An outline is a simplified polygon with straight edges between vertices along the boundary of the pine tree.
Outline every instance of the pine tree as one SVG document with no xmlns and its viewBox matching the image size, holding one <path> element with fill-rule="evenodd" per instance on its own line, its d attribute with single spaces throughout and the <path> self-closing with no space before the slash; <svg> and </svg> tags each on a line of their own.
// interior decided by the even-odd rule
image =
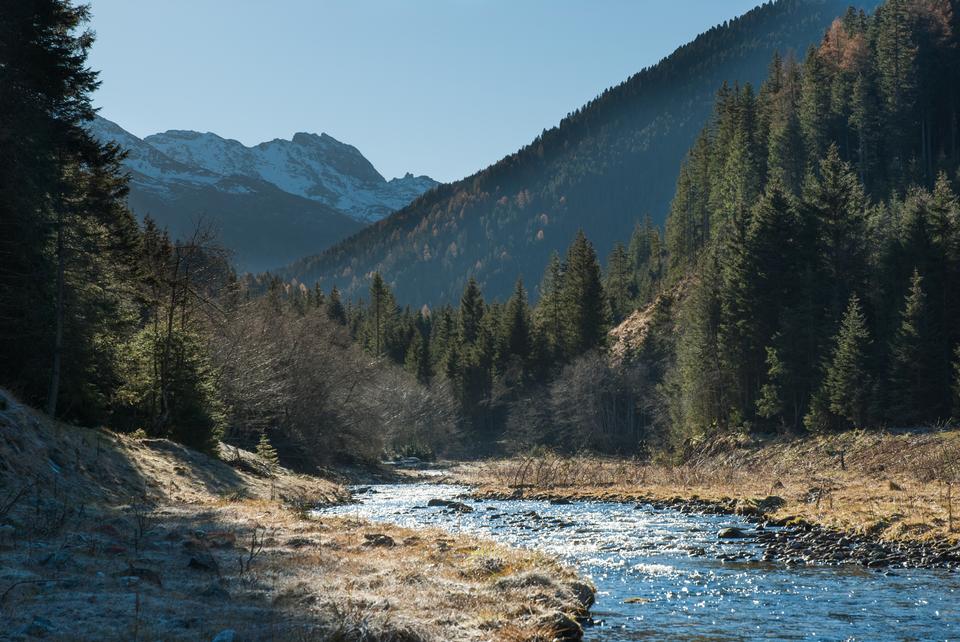
<svg viewBox="0 0 960 642">
<path fill-rule="evenodd" d="M 279 458 L 277 452 L 271 443 L 265 431 L 262 431 L 255 451 L 259 458 L 264 461 L 270 473 L 273 474 L 279 466 Z"/>
<path fill-rule="evenodd" d="M 608 322 L 608 309 L 602 283 L 599 264 L 593 247 L 580 230 L 568 250 L 565 266 L 562 295 L 564 322 L 567 354 L 576 356 L 593 348 L 605 345 Z"/>
<path fill-rule="evenodd" d="M 459 329 L 461 341 L 466 344 L 475 344 L 478 339 L 483 318 L 486 308 L 480 289 L 475 279 L 471 277 L 468 281 L 461 298 L 459 312 Z"/>
<path fill-rule="evenodd" d="M 523 286 L 522 279 L 518 279 L 515 286 L 514 292 L 506 306 L 501 324 L 498 352 L 501 368 L 514 358 L 522 364 L 526 364 L 530 356 L 532 347 L 532 335 L 530 315 L 526 292 Z"/>
<path fill-rule="evenodd" d="M 936 368 L 938 357 L 936 344 L 931 340 L 926 297 L 923 287 L 923 277 L 914 270 L 902 313 L 901 320 L 892 349 L 891 385 L 887 397 L 891 413 L 890 419 L 899 425 L 914 425 L 929 420 L 943 418 L 936 415 L 944 406 L 938 394 L 938 387 L 933 385 L 938 373 Z"/>
<path fill-rule="evenodd" d="M 825 397 L 828 401 L 831 412 L 856 426 L 865 426 L 867 421 L 872 387 L 872 373 L 869 363 L 869 355 L 871 338 L 857 294 L 852 294 L 835 340 L 835 346 L 832 358 L 826 373 L 824 384 Z"/>
<path fill-rule="evenodd" d="M 808 51 L 803 66 L 799 110 L 799 123 L 805 151 L 805 164 L 809 167 L 815 167 L 827 152 L 830 138 L 830 84 L 826 67 L 816 48 L 812 47 Z"/>
<path fill-rule="evenodd" d="M 365 346 L 369 352 L 375 356 L 384 356 L 394 338 L 398 323 L 398 316 L 397 305 L 389 288 L 377 271 L 373 276 L 369 292 L 370 299 L 365 317 L 364 336 Z"/>
<path fill-rule="evenodd" d="M 823 305 L 829 312 L 829 318 L 838 319 L 852 291 L 863 291 L 866 287 L 866 233 L 865 198 L 862 186 L 852 168 L 840 158 L 839 149 L 831 144 L 824 159 L 820 162 L 818 174 L 809 174 L 804 188 L 803 205 L 806 215 L 815 222 L 819 255 L 821 259 L 821 277 L 827 286 L 822 288 Z"/>
<path fill-rule="evenodd" d="M 884 107 L 886 148 L 891 152 L 890 160 L 891 176 L 897 186 L 903 185 L 906 177 L 908 159 L 903 152 L 911 147 L 906 143 L 916 134 L 914 109 L 916 97 L 916 71 L 915 64 L 917 51 L 912 39 L 910 19 L 911 0 L 888 0 L 877 10 L 876 56 L 879 88 Z"/>
<path fill-rule="evenodd" d="M 565 334 L 564 315 L 565 311 L 563 299 L 564 277 L 564 269 L 558 254 L 552 253 L 540 285 L 540 298 L 535 313 L 535 319 L 547 345 L 553 361 L 561 361 L 565 359 L 567 342 Z"/>
<path fill-rule="evenodd" d="M 338 288 L 334 286 L 331 291 L 329 297 L 326 303 L 326 315 L 332 320 L 341 325 L 347 325 L 347 314 L 341 300 L 341 295 Z"/>
</svg>

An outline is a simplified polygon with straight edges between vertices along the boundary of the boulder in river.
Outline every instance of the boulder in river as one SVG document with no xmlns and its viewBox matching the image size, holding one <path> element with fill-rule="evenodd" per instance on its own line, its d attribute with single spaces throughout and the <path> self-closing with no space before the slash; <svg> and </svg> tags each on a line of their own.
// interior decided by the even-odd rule
<svg viewBox="0 0 960 642">
<path fill-rule="evenodd" d="M 462 502 L 435 498 L 428 501 L 428 507 L 445 507 L 460 513 L 470 513 L 474 511 L 474 508 Z"/>
<path fill-rule="evenodd" d="M 734 527 L 722 528 L 717 534 L 717 537 L 721 539 L 735 539 L 748 537 L 748 534 L 742 529 Z"/>
</svg>

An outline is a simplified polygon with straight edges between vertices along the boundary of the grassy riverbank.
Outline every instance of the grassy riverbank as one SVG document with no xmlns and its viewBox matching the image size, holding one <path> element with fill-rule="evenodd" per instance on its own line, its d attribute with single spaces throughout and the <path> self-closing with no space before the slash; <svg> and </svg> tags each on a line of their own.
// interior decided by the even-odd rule
<svg viewBox="0 0 960 642">
<path fill-rule="evenodd" d="M 0 409 L 0 610 L 5 635 L 63 640 L 210 640 L 223 633 L 219 640 L 548 640 L 565 633 L 575 637 L 580 631 L 571 618 L 581 612 L 589 595 L 570 570 L 545 557 L 439 531 L 415 531 L 342 518 L 312 519 L 305 508 L 347 500 L 346 490 L 332 481 L 277 470 L 271 473 L 254 454 L 230 449 L 217 460 L 164 440 L 142 439 L 60 425 L 21 405 L 4 392 Z"/>
<path fill-rule="evenodd" d="M 752 514 L 761 511 L 778 520 L 803 520 L 829 528 L 895 541 L 960 540 L 960 468 L 960 431 L 937 431 L 886 433 L 853 431 L 841 434 L 800 438 L 772 438 L 764 440 L 730 436 L 704 445 L 683 464 L 647 462 L 611 458 L 540 456 L 458 464 L 449 471 L 449 480 L 476 485 L 480 496 L 504 496 L 520 492 L 526 497 L 586 499 L 679 501 L 693 499 L 724 503 L 741 513 Z"/>
</svg>

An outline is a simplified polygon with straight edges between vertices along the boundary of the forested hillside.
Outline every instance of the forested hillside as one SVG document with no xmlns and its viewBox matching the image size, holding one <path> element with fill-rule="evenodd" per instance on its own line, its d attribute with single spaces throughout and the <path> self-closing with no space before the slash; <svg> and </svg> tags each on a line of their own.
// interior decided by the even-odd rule
<svg viewBox="0 0 960 642">
<path fill-rule="evenodd" d="M 956 0 L 888 0 L 873 17 L 852 8 L 832 23 L 821 42 L 800 59 L 773 55 L 766 80 L 758 87 L 721 84 L 713 114 L 682 164 L 664 240 L 652 224 L 638 225 L 628 243 L 617 243 L 603 272 L 591 241 L 580 231 L 563 257 L 555 254 L 545 265 L 537 306 L 531 308 L 524 282 L 518 280 L 506 304 L 486 301 L 477 280 L 469 279 L 457 306 L 402 310 L 381 274 L 375 272 L 365 303 L 335 313 L 366 352 L 401 363 L 422 382 L 446 382 L 459 405 L 461 433 L 472 450 L 537 446 L 642 453 L 652 447 L 676 448 L 721 431 L 826 431 L 851 427 L 920 426 L 947 421 L 960 410 L 960 208 L 958 204 L 960 51 Z M 611 336 L 606 331 L 629 316 Z"/>
<path fill-rule="evenodd" d="M 887 0 L 872 19 L 853 10 L 833 23 L 820 45 L 799 62 L 774 58 L 768 78 L 758 91 L 725 87 L 718 97 L 715 116 L 692 149 L 681 173 L 666 232 L 671 279 L 692 275 L 695 284 L 681 316 L 675 367 L 666 382 L 672 427 L 681 434 L 696 434 L 711 426 L 760 426 L 816 430 L 865 425 L 918 425 L 949 419 L 957 400 L 955 361 L 960 344 L 960 211 L 956 195 L 960 149 L 958 134 L 960 74 L 957 3 L 950 0 Z"/>
<path fill-rule="evenodd" d="M 690 146 L 709 115 L 713 98 L 721 82 L 760 82 L 774 51 L 802 53 L 850 3 L 846 0 L 780 0 L 762 6 L 705 33 L 660 62 L 602 94 L 535 139 L 531 144 L 479 173 L 429 193 L 396 214 L 364 230 L 318 256 L 302 260 L 283 273 L 307 284 L 318 280 L 326 290 L 335 284 L 349 296 L 364 292 L 374 271 L 379 271 L 395 289 L 398 299 L 406 304 L 452 303 L 472 276 L 490 298 L 506 299 L 517 276 L 535 280 L 551 253 L 567 246 L 581 227 L 595 243 L 602 257 L 649 214 L 656 225 L 664 222 L 683 152 Z M 853 4 L 870 9 L 877 3 L 867 0 Z M 531 298 L 538 299 L 541 293 L 533 287 Z"/>
</svg>

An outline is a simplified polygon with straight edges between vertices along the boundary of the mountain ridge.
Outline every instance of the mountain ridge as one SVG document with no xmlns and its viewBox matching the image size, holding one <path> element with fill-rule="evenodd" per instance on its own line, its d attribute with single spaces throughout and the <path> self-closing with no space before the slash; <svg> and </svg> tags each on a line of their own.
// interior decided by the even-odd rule
<svg viewBox="0 0 960 642">
<path fill-rule="evenodd" d="M 272 269 L 324 248 L 397 209 L 438 183 L 429 177 L 408 175 L 387 181 L 357 149 L 326 134 L 295 133 L 290 140 L 276 138 L 251 147 L 211 132 L 174 129 L 140 138 L 98 115 L 89 127 L 99 140 L 116 142 L 129 152 L 124 164 L 131 176 L 129 204 L 140 217 L 149 215 L 176 236 L 188 236 L 200 218 L 218 229 L 221 242 L 234 253 L 235 264 L 242 270 L 261 271 Z"/>
<path fill-rule="evenodd" d="M 773 52 L 799 52 L 819 41 L 827 26 L 850 5 L 871 10 L 878 0 L 780 0 L 765 4 L 713 28 L 574 111 L 528 145 L 479 172 L 426 193 L 401 210 L 320 253 L 297 261 L 282 272 L 284 277 L 329 287 L 335 285 L 350 295 L 362 294 L 373 272 L 380 271 L 403 303 L 430 305 L 455 301 L 471 275 L 492 298 L 505 299 L 519 275 L 531 285 L 539 278 L 551 252 L 563 250 L 581 227 L 603 255 L 648 213 L 658 225 L 664 221 L 683 156 L 709 116 L 714 97 L 724 81 L 758 83 L 765 75 Z M 531 286 L 534 300 L 539 292 Z"/>
</svg>

